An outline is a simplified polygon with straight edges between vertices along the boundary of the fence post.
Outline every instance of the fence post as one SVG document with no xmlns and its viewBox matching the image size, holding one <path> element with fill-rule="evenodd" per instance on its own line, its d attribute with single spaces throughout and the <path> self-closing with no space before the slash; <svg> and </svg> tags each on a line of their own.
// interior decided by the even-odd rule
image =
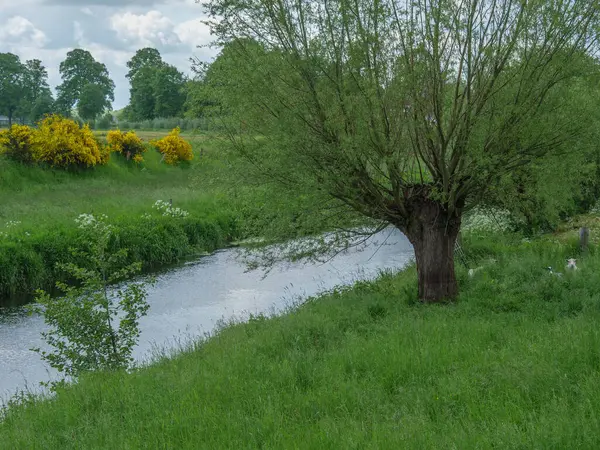
<svg viewBox="0 0 600 450">
<path fill-rule="evenodd" d="M 590 233 L 589 228 L 585 227 L 581 227 L 579 233 L 579 239 L 580 247 L 581 251 L 585 252 L 588 250 Z"/>
</svg>

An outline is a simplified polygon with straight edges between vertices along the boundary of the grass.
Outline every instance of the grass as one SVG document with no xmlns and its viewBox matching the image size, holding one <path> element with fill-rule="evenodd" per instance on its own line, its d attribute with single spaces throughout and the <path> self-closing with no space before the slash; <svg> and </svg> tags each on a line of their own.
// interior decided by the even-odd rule
<svg viewBox="0 0 600 450">
<path fill-rule="evenodd" d="M 249 323 L 226 326 L 211 339 L 193 346 L 172 359 L 166 358 L 132 373 L 99 373 L 86 376 L 78 384 L 60 391 L 53 400 L 32 399 L 10 409 L 0 428 L 0 448 L 66 449 L 71 448 L 296 448 L 300 449 L 491 448 L 575 448 L 594 449 L 600 447 L 600 271 L 600 256 L 593 247 L 588 255 L 580 258 L 578 273 L 556 278 L 543 271 L 544 266 L 564 267 L 564 259 L 575 255 L 574 239 L 520 243 L 515 240 L 472 239 L 465 237 L 467 252 L 486 268 L 472 279 L 460 268 L 461 297 L 455 305 L 425 306 L 416 302 L 414 267 L 317 298 L 280 317 L 255 317 Z"/>
</svg>

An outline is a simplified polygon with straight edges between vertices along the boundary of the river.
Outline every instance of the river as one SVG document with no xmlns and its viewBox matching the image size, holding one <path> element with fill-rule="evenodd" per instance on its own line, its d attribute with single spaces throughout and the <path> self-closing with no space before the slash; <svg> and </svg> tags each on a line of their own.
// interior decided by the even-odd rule
<svg viewBox="0 0 600 450">
<path fill-rule="evenodd" d="M 211 332 L 220 320 L 235 317 L 242 319 L 250 313 L 278 313 L 293 302 L 336 287 L 375 277 L 383 270 L 399 270 L 413 259 L 412 246 L 404 235 L 394 229 L 387 229 L 375 235 L 361 248 L 352 248 L 336 256 L 327 263 L 306 263 L 302 262 L 277 264 L 265 278 L 260 271 L 247 271 L 245 265 L 239 260 L 239 249 L 225 249 L 156 275 L 156 284 L 148 290 L 149 312 L 140 322 L 141 337 L 133 353 L 137 361 L 147 361 L 157 349 L 169 350 L 178 347 L 182 342 Z M 56 372 L 45 364 L 30 348 L 45 347 L 40 334 L 46 327 L 41 316 L 28 316 L 22 307 L 0 308 L 0 398 L 6 399 L 19 390 L 39 391 L 39 382 L 56 379 Z"/>
</svg>

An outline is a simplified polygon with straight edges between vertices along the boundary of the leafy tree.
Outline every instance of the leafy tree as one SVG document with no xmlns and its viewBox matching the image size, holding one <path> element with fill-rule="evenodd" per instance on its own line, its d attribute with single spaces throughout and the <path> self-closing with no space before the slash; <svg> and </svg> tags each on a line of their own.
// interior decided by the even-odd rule
<svg viewBox="0 0 600 450">
<path fill-rule="evenodd" d="M 178 69 L 171 65 L 165 65 L 156 70 L 154 81 L 154 90 L 155 106 L 154 113 L 155 117 L 173 117 L 181 115 L 186 98 L 185 89 L 186 78 Z"/>
<path fill-rule="evenodd" d="M 137 73 L 136 77 L 131 82 L 130 97 L 130 105 L 132 118 L 139 120 L 152 120 L 155 116 L 155 76 L 158 69 L 155 67 L 142 67 Z"/>
<path fill-rule="evenodd" d="M 42 93 L 35 101 L 31 107 L 29 114 L 30 120 L 33 122 L 37 122 L 45 116 L 54 113 L 54 100 L 51 93 L 49 92 L 47 93 Z"/>
<path fill-rule="evenodd" d="M 39 119 L 44 115 L 52 112 L 53 98 L 48 82 L 48 74 L 46 69 L 40 60 L 34 59 L 25 62 L 25 69 L 23 81 L 24 95 L 19 111 L 22 118 L 27 118 L 31 121 L 35 121 Z"/>
<path fill-rule="evenodd" d="M 172 65 L 161 62 L 160 64 L 140 66 L 131 79 L 130 102 L 132 115 L 135 120 L 149 120 L 159 117 L 172 117 L 181 115 L 186 96 L 185 87 L 186 81 L 184 75 Z"/>
<path fill-rule="evenodd" d="M 339 0 L 312 2 L 249 0 L 207 0 L 211 28 L 221 46 L 231 42 L 235 54 L 219 82 L 223 84 L 218 98 L 232 114 L 228 121 L 231 141 L 243 154 L 262 167 L 262 172 L 291 186 L 311 183 L 347 207 L 379 223 L 398 227 L 414 245 L 417 266 L 419 298 L 432 303 L 457 296 L 458 290 L 454 267 L 454 249 L 463 214 L 482 200 L 506 173 L 540 160 L 583 131 L 584 116 L 568 117 L 560 113 L 561 88 L 582 74 L 583 67 L 572 63 L 581 54 L 596 54 L 600 1 L 492 0 L 437 1 L 419 0 Z"/>
<path fill-rule="evenodd" d="M 137 51 L 130 61 L 127 62 L 127 67 L 130 69 L 126 76 L 131 82 L 140 70 L 147 67 L 152 67 L 156 68 L 161 67 L 164 63 L 158 50 L 154 48 L 144 48 Z"/>
<path fill-rule="evenodd" d="M 9 126 L 12 125 L 12 121 L 15 114 L 22 105 L 25 98 L 25 82 L 26 66 L 21 63 L 19 57 L 11 53 L 0 53 L 0 113 L 6 115 L 9 121 Z"/>
<path fill-rule="evenodd" d="M 70 116 L 72 109 L 81 98 L 84 89 L 88 84 L 96 85 L 101 88 L 104 101 L 103 108 L 109 108 L 114 99 L 114 82 L 110 79 L 108 71 L 105 65 L 95 60 L 91 54 L 87 51 L 82 49 L 76 49 L 69 52 L 66 58 L 60 65 L 60 71 L 62 82 L 57 88 L 57 107 L 63 115 Z"/>
<path fill-rule="evenodd" d="M 103 87 L 96 84 L 91 84 L 91 83 L 84 86 L 81 92 L 77 106 L 78 114 L 82 119 L 88 122 L 92 121 L 102 113 L 108 105 L 107 105 Z"/>
</svg>

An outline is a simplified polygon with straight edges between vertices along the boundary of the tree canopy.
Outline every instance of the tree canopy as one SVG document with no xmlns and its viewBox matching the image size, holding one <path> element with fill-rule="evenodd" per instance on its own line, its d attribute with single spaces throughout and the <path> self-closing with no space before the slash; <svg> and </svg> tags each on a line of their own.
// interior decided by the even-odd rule
<svg viewBox="0 0 600 450">
<path fill-rule="evenodd" d="M 59 71 L 63 82 L 57 88 L 57 104 L 62 114 L 70 117 L 72 108 L 80 100 L 86 86 L 90 84 L 98 86 L 102 90 L 103 100 L 102 109 L 109 109 L 114 99 L 114 92 L 115 84 L 111 79 L 105 65 L 95 60 L 91 53 L 86 50 L 80 49 L 76 49 L 67 53 L 66 59 L 60 65 Z"/>
<path fill-rule="evenodd" d="M 421 300 L 436 301 L 457 296 L 453 249 L 464 211 L 480 203 L 503 175 L 541 159 L 584 131 L 585 117 L 573 118 L 560 114 L 562 87 L 567 87 L 578 77 L 586 77 L 587 65 L 578 63 L 584 55 L 596 56 L 600 6 L 598 1 L 494 0 L 331 0 L 323 2 L 248 0 L 211 0 L 205 5 L 212 19 L 209 23 L 221 46 L 229 43 L 233 53 L 225 76 L 217 77 L 222 86 L 219 99 L 231 114 L 231 141 L 242 153 L 264 167 L 277 163 L 279 178 L 294 183 L 309 178 L 317 182 L 328 195 L 371 219 L 394 225 L 407 235 L 415 250 Z M 250 138 L 257 135 L 265 136 L 271 144 L 268 161 L 264 161 L 265 141 Z"/>
</svg>

